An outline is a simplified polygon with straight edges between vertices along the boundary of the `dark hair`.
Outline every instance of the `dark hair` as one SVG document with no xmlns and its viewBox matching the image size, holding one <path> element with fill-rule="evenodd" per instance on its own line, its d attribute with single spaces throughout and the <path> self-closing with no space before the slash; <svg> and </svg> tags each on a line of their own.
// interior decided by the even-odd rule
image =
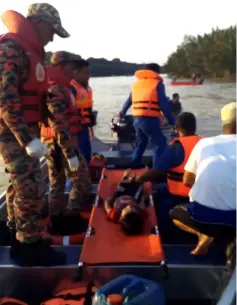
<svg viewBox="0 0 237 305">
<path fill-rule="evenodd" d="M 143 229 L 143 217 L 141 213 L 142 212 L 136 212 L 132 211 L 128 213 L 127 213 L 125 217 L 123 218 L 121 222 L 122 230 L 128 235 L 138 235 L 142 233 Z"/>
<path fill-rule="evenodd" d="M 74 61 L 73 64 L 75 67 L 75 68 L 79 70 L 83 68 L 88 67 L 90 66 L 89 62 L 86 60 L 82 59 L 80 60 Z"/>
<path fill-rule="evenodd" d="M 196 118 L 194 114 L 189 112 L 184 112 L 178 116 L 176 124 L 177 124 L 184 134 L 191 135 L 196 133 Z"/>
<path fill-rule="evenodd" d="M 150 70 L 157 73 L 160 73 L 160 66 L 158 64 L 154 63 L 149 63 L 151 64 L 146 64 L 145 67 L 145 69 Z"/>
<path fill-rule="evenodd" d="M 178 93 L 174 93 L 172 97 L 175 98 L 179 98 L 179 94 Z"/>
<path fill-rule="evenodd" d="M 79 70 L 85 67 L 89 67 L 90 65 L 88 61 L 83 59 L 79 59 L 81 60 L 66 60 L 61 63 L 62 66 L 67 65 L 69 65 L 75 69 Z"/>
</svg>

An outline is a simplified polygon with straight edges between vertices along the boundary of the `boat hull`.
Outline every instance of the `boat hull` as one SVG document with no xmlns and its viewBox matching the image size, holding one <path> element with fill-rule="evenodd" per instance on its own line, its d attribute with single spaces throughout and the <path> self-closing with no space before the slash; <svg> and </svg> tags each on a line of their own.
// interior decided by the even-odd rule
<svg viewBox="0 0 237 305">
<path fill-rule="evenodd" d="M 122 274 L 132 274 L 136 275 L 159 282 L 164 289 L 167 301 L 178 300 L 186 301 L 185 300 L 193 301 L 210 300 L 208 301 L 218 300 L 222 289 L 223 277 L 225 266 L 215 266 L 204 264 L 196 264 L 190 261 L 185 264 L 181 264 L 176 260 L 168 264 L 169 275 L 168 279 L 163 277 L 162 269 L 158 266 L 150 265 L 121 265 L 117 264 L 88 267 L 84 268 L 83 279 L 85 281 L 92 278 L 102 284 Z M 2 247 L 0 259 L 0 295 L 8 295 L 20 298 L 20 294 L 24 296 L 31 305 L 37 295 L 37 301 L 42 301 L 50 297 L 50 292 L 65 289 L 69 289 L 74 285 L 78 267 L 78 258 L 80 255 L 82 247 L 78 246 L 62 247 L 64 246 L 55 246 L 54 248 L 65 253 L 67 258 L 67 266 L 56 266 L 48 268 L 44 267 L 22 268 L 13 265 L 9 257 L 9 247 Z M 164 250 L 174 256 L 180 250 L 178 247 L 164 246 Z M 190 251 L 192 246 L 188 246 L 183 253 L 185 256 Z"/>
</svg>

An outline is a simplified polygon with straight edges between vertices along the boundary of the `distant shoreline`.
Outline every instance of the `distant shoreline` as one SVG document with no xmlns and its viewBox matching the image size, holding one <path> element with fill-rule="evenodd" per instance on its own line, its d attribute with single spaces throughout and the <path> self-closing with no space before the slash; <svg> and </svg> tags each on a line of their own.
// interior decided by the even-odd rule
<svg viewBox="0 0 237 305">
<path fill-rule="evenodd" d="M 236 74 L 231 74 L 233 75 L 228 75 L 221 77 L 204 77 L 204 84 L 207 83 L 236 83 Z M 192 81 L 193 80 L 189 77 L 178 77 L 177 76 L 176 81 L 183 80 L 188 80 Z M 172 75 L 168 74 L 168 77 L 172 79 Z M 197 82 L 199 79 L 200 78 L 197 78 Z"/>
<path fill-rule="evenodd" d="M 209 84 L 214 83 L 236 83 L 236 75 L 235 75 L 230 78 L 222 77 L 206 77 L 204 80 L 204 84 L 207 83 Z M 125 75 L 111 75 L 91 76 L 93 78 L 98 78 L 115 77 L 130 77 L 134 76 L 134 72 L 133 74 Z M 178 76 L 177 81 L 182 80 L 187 80 L 191 81 L 193 80 L 188 77 L 179 77 Z M 168 75 L 168 76 L 171 80 L 172 82 L 172 76 Z M 162 73 L 165 74 L 167 73 Z M 197 80 L 198 82 L 198 77 Z"/>
</svg>

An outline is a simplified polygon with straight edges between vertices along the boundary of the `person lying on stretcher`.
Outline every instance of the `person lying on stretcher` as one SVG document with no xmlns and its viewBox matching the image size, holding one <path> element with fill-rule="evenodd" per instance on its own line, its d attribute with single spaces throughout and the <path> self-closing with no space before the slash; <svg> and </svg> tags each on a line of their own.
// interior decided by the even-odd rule
<svg viewBox="0 0 237 305">
<path fill-rule="evenodd" d="M 130 169 L 124 172 L 123 178 L 117 188 L 117 189 L 112 197 L 105 201 L 104 206 L 106 212 L 108 217 L 111 221 L 120 223 L 122 230 L 128 235 L 138 235 L 142 233 L 145 214 L 144 207 L 143 185 L 139 184 L 135 182 L 135 177 L 129 177 Z M 125 182 L 129 179 L 130 183 Z"/>
</svg>

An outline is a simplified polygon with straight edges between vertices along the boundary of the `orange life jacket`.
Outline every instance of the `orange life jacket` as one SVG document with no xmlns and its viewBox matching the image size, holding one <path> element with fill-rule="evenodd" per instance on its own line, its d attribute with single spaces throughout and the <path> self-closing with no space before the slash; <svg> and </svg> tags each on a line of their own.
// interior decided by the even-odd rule
<svg viewBox="0 0 237 305">
<path fill-rule="evenodd" d="M 97 288 L 94 285 L 92 288 L 92 294 L 88 296 L 88 290 L 87 285 L 85 285 L 77 288 L 69 289 L 56 294 L 56 296 L 51 299 L 47 301 L 42 303 L 41 305 L 84 305 L 88 304 L 88 302 L 86 302 L 87 297 L 92 302 L 91 300 L 93 295 L 96 291 Z"/>
<path fill-rule="evenodd" d="M 80 120 L 76 110 L 75 99 L 72 93 L 71 92 L 68 79 L 61 69 L 57 67 L 51 66 L 47 66 L 46 68 L 48 80 L 48 86 L 53 86 L 51 85 L 57 84 L 62 86 L 65 87 L 67 93 L 68 101 L 67 117 L 69 125 L 70 129 L 70 132 L 71 136 L 72 136 L 76 134 L 80 131 Z M 55 136 L 55 132 L 53 128 L 51 127 L 45 126 L 43 123 L 41 126 L 41 137 L 46 138 L 49 140 L 54 138 Z M 49 126 L 50 124 L 50 118 L 49 120 Z"/>
<path fill-rule="evenodd" d="M 159 102 L 157 94 L 157 87 L 158 83 L 164 80 L 156 73 L 150 70 L 140 70 L 135 73 L 135 76 L 139 79 L 134 84 L 132 88 L 132 115 L 135 116 L 157 117 L 161 117 L 161 111 L 159 106 Z"/>
<path fill-rule="evenodd" d="M 45 69 L 43 68 L 44 51 L 37 37 L 38 36 L 30 22 L 23 16 L 17 12 L 13 11 L 6 11 L 1 17 L 9 31 L 9 33 L 0 36 L 0 44 L 8 40 L 14 41 L 25 53 L 29 61 L 29 73 L 26 81 L 21 86 L 19 89 L 19 93 L 24 112 L 24 121 L 29 124 L 34 123 L 39 123 L 43 118 L 42 110 L 43 112 L 44 95 L 47 89 L 47 81 Z M 0 108 L 0 118 L 2 118 L 2 111 Z"/>
<path fill-rule="evenodd" d="M 182 163 L 178 166 L 170 169 L 167 174 L 167 179 L 169 192 L 174 195 L 179 196 L 188 197 L 190 189 L 190 187 L 185 186 L 183 182 L 184 168 L 186 164 L 195 145 L 199 142 L 202 137 L 195 135 L 193 136 L 187 136 L 178 138 L 174 140 L 170 143 L 170 145 L 174 143 L 175 142 L 180 142 L 184 150 L 184 159 Z"/>
<path fill-rule="evenodd" d="M 19 300 L 12 298 L 11 298 L 4 297 L 0 299 L 0 305 L 28 305 L 28 304 Z"/>
<path fill-rule="evenodd" d="M 93 98 L 93 92 L 91 88 L 91 87 L 88 86 L 87 88 L 83 87 L 82 85 L 78 83 L 74 80 L 71 81 L 71 86 L 72 86 L 76 89 L 77 93 L 76 98 L 76 106 L 80 115 L 82 119 L 82 124 L 85 125 L 91 125 L 92 123 L 92 118 Z"/>
</svg>

